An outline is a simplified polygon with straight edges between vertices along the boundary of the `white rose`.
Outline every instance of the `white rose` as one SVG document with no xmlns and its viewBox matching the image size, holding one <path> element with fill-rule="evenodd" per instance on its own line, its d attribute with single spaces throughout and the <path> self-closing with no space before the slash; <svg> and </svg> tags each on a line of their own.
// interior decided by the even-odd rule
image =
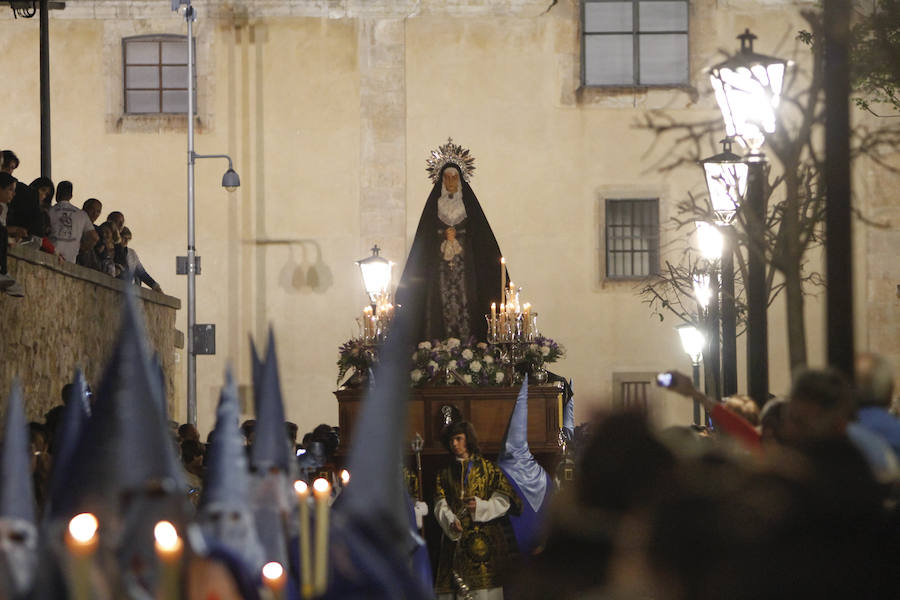
<svg viewBox="0 0 900 600">
<path fill-rule="evenodd" d="M 449 369 L 453 370 L 457 368 L 457 361 L 455 360 L 451 360 L 448 364 L 448 369 Z"/>
<path fill-rule="evenodd" d="M 529 350 L 535 351 L 538 349 L 538 345 L 533 343 L 529 345 Z"/>
<path fill-rule="evenodd" d="M 418 344 L 418 349 L 423 349 L 430 350 L 432 347 L 431 343 L 427 341 L 423 341 Z"/>
<path fill-rule="evenodd" d="M 474 355 L 472 351 L 471 350 L 467 348 L 462 351 L 462 357 L 467 360 L 471 360 L 472 359 Z"/>
<path fill-rule="evenodd" d="M 471 384 L 472 382 L 472 376 L 469 374 L 465 374 L 464 376 L 463 374 L 463 379 L 466 384 Z"/>
<path fill-rule="evenodd" d="M 439 369 L 439 367 L 438 363 L 432 360 L 433 361 L 429 361 L 428 366 L 435 370 Z"/>
<path fill-rule="evenodd" d="M 484 362 L 489 365 L 494 363 L 494 359 L 493 356 L 489 355 L 485 355 L 483 359 Z"/>
<path fill-rule="evenodd" d="M 470 364 L 470 369 L 473 373 L 477 373 L 482 369 L 482 365 L 479 361 L 475 360 L 477 361 L 472 361 Z"/>
<path fill-rule="evenodd" d="M 541 349 L 541 354 L 544 356 L 548 356 L 550 352 L 550 348 L 547 346 L 542 346 Z"/>
<path fill-rule="evenodd" d="M 456 338 L 450 338 L 446 339 L 446 344 L 448 348 L 452 348 L 459 347 L 461 344 L 460 340 Z"/>
<path fill-rule="evenodd" d="M 413 361 L 417 360 L 418 356 L 418 353 L 416 352 L 414 352 L 411 357 Z"/>
<path fill-rule="evenodd" d="M 501 383 L 504 379 L 504 374 L 502 371 L 498 371 L 495 375 L 495 379 L 496 383 Z"/>
<path fill-rule="evenodd" d="M 423 372 L 422 371 L 418 369 L 414 369 L 410 374 L 412 382 L 416 382 L 420 381 L 423 376 Z"/>
<path fill-rule="evenodd" d="M 488 346 L 487 343 L 483 342 L 479 342 L 478 344 L 477 342 L 477 347 L 482 350 L 487 349 Z"/>
</svg>

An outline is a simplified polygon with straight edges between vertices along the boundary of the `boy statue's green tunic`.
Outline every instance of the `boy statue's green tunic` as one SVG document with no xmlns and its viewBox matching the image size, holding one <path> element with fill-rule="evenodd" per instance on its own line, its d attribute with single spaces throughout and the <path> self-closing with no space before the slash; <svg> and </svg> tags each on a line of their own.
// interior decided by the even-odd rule
<svg viewBox="0 0 900 600">
<path fill-rule="evenodd" d="M 465 584 L 472 590 L 496 588 L 502 585 L 504 575 L 513 557 L 519 552 L 506 514 L 507 509 L 516 515 L 521 509 L 521 501 L 515 493 L 506 477 L 497 466 L 480 455 L 476 454 L 465 460 L 455 460 L 437 474 L 435 496 L 435 515 L 443 529 L 435 587 L 437 593 L 456 592 L 453 576 L 454 572 L 460 576 Z M 446 524 L 453 519 L 454 514 L 463 528 L 455 541 Z M 467 509 L 464 499 L 479 498 L 475 516 Z"/>
</svg>

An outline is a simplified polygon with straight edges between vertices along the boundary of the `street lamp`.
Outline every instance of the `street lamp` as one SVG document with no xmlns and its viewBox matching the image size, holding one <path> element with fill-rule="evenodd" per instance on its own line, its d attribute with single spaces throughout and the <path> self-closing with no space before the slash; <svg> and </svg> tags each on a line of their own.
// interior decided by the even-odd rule
<svg viewBox="0 0 900 600">
<path fill-rule="evenodd" d="M 191 0 L 172 0 L 172 10 L 177 13 L 181 6 L 185 7 L 184 15 L 187 25 L 187 76 L 188 104 L 187 108 L 188 150 L 187 201 L 187 257 L 177 257 L 177 274 L 187 274 L 187 422 L 197 425 L 197 401 L 196 354 L 215 354 L 215 327 L 211 324 L 196 324 L 196 277 L 200 272 L 200 257 L 196 255 L 195 238 L 195 178 L 194 167 L 196 159 L 215 158 L 224 158 L 228 160 L 228 168 L 222 179 L 222 186 L 231 193 L 241 184 L 238 174 L 234 171 L 231 158 L 224 154 L 201 155 L 194 152 L 194 107 L 195 103 L 193 41 L 193 22 L 196 18 L 196 14 L 191 4 Z M 197 343 L 198 336 L 203 343 Z"/>
<path fill-rule="evenodd" d="M 748 393 L 762 407 L 768 396 L 767 319 L 768 293 L 764 250 L 766 202 L 765 187 L 766 158 L 761 150 L 766 134 L 775 132 L 776 123 L 775 111 L 780 102 L 785 70 L 789 61 L 754 53 L 753 42 L 756 38 L 748 29 L 740 35 L 741 49 L 737 55 L 713 67 L 710 71 L 710 80 L 725 123 L 726 135 L 737 138 L 739 142 L 749 148 L 747 159 L 747 199 L 744 213 L 748 238 L 748 275 L 745 284 L 748 310 L 747 327 Z"/>
<path fill-rule="evenodd" d="M 724 150 L 718 154 L 699 161 L 704 170 L 706 183 L 717 224 L 722 225 L 729 225 L 733 220 L 741 202 L 746 193 L 748 166 L 741 157 L 731 151 L 732 143 L 732 138 L 726 138 L 721 141 Z"/>
<path fill-rule="evenodd" d="M 692 324 L 685 323 L 675 327 L 678 333 L 684 350 L 691 359 L 693 385 L 695 389 L 700 387 L 700 377 L 699 370 L 705 339 L 703 333 Z M 693 420 L 695 425 L 700 425 L 701 421 L 700 408 L 700 403 L 696 400 L 694 401 Z"/>
<path fill-rule="evenodd" d="M 722 140 L 723 152 L 700 161 L 704 171 L 707 188 L 718 228 L 722 235 L 722 244 L 719 268 L 721 275 L 721 298 L 720 302 L 721 324 L 721 362 L 722 366 L 721 395 L 730 396 L 737 393 L 736 330 L 734 279 L 733 221 L 747 190 L 748 174 L 748 164 L 739 156 L 731 151 L 732 139 L 727 137 Z"/>
<path fill-rule="evenodd" d="M 355 262 L 360 270 L 366 292 L 373 307 L 376 305 L 379 296 L 387 292 L 390 286 L 392 278 L 391 275 L 394 263 L 378 255 L 381 249 L 376 245 L 371 248 L 372 255 Z"/>
<path fill-rule="evenodd" d="M 725 122 L 726 136 L 737 138 L 741 144 L 750 148 L 752 154 L 758 153 L 765 140 L 765 133 L 774 133 L 776 124 L 775 112 L 780 102 L 784 76 L 788 61 L 753 52 L 753 42 L 757 37 L 747 29 L 738 38 L 741 42 L 741 49 L 738 54 L 710 69 L 710 80 Z"/>
</svg>

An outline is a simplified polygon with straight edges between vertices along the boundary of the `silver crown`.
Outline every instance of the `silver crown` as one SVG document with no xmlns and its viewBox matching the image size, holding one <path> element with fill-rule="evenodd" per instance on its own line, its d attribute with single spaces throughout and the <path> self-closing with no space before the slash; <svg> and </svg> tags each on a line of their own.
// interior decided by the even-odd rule
<svg viewBox="0 0 900 600">
<path fill-rule="evenodd" d="M 448 137 L 447 143 L 441 146 L 436 150 L 432 150 L 431 155 L 426 161 L 426 170 L 432 182 L 437 183 L 444 166 L 451 163 L 455 165 L 459 168 L 463 178 L 467 182 L 469 182 L 475 170 L 474 163 L 474 159 L 469 150 L 457 144 L 453 143 L 452 138 Z"/>
</svg>

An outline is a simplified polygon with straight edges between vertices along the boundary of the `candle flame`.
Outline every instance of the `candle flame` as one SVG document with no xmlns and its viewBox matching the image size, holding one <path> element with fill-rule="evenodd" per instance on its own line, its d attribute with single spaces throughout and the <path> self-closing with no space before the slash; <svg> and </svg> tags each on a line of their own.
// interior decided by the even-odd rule
<svg viewBox="0 0 900 600">
<path fill-rule="evenodd" d="M 273 561 L 265 564 L 262 569 L 262 576 L 268 580 L 276 580 L 281 578 L 284 573 L 284 569 L 280 562 Z"/>
<path fill-rule="evenodd" d="M 168 521 L 159 521 L 154 528 L 154 535 L 156 543 L 161 550 L 168 551 L 172 551 L 178 548 L 180 541 L 177 531 L 172 523 Z"/>
<path fill-rule="evenodd" d="M 302 480 L 296 480 L 293 485 L 294 489 L 297 494 L 304 495 L 308 493 L 308 486 L 306 482 Z"/>
<path fill-rule="evenodd" d="M 350 479 L 350 473 L 347 469 L 343 469 L 340 473 L 340 477 L 343 485 L 347 485 L 349 483 Z"/>
<path fill-rule="evenodd" d="M 313 484 L 313 488 L 314 492 L 318 495 L 322 495 L 330 493 L 330 485 L 326 479 L 320 477 L 315 480 Z"/>
<path fill-rule="evenodd" d="M 98 520 L 93 514 L 87 513 L 81 513 L 71 519 L 68 527 L 69 533 L 74 540 L 82 544 L 90 542 L 94 537 L 98 528 Z"/>
</svg>

